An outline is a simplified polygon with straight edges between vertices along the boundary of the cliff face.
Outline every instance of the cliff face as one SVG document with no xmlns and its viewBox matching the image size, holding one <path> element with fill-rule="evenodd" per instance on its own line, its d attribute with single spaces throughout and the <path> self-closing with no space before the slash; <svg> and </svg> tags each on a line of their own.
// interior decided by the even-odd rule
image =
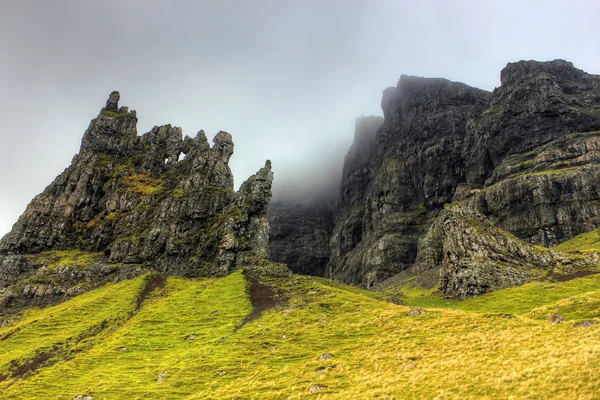
<svg viewBox="0 0 600 400">
<path fill-rule="evenodd" d="M 385 89 L 382 103 L 385 119 L 370 145 L 366 147 L 361 157 L 355 157 L 351 151 L 346 159 L 339 203 L 331 245 L 331 261 L 329 269 L 331 276 L 345 282 L 369 287 L 409 267 L 415 261 L 418 237 L 424 233 L 441 206 L 452 199 L 455 186 L 464 179 L 462 156 L 462 144 L 469 118 L 482 112 L 489 102 L 490 93 L 443 79 L 432 79 L 402 76 L 397 87 Z"/>
<path fill-rule="evenodd" d="M 98 117 L 91 121 L 72 164 L 28 206 L 11 231 L 0 242 L 0 305 L 44 304 L 112 280 L 135 276 L 147 269 L 183 276 L 223 276 L 243 265 L 262 264 L 271 250 L 271 260 L 288 263 L 294 272 L 327 276 L 371 289 L 415 279 L 425 286 L 437 285 L 447 296 L 466 297 L 521 283 L 557 268 L 587 268 L 596 262 L 593 257 L 560 254 L 538 246 L 551 246 L 600 226 L 599 154 L 600 142 L 600 77 L 575 69 L 571 63 L 559 60 L 548 62 L 523 61 L 509 64 L 501 73 L 501 86 L 491 93 L 448 80 L 402 76 L 396 87 L 385 89 L 381 104 L 385 116 L 357 118 L 354 142 L 346 156 L 341 178 L 303 199 L 283 199 L 270 205 L 272 177 L 270 161 L 235 192 L 229 162 L 234 147 L 229 133 L 218 132 L 211 146 L 202 130 L 195 138 L 183 137 L 180 129 L 166 124 L 138 137 L 136 113 L 118 105 L 119 93 L 113 92 Z M 339 196 L 330 194 L 340 180 Z"/>
<path fill-rule="evenodd" d="M 397 87 L 384 90 L 382 105 L 385 121 L 371 140 L 356 140 L 346 159 L 331 244 L 331 258 L 327 275 L 345 282 L 370 287 L 402 272 L 402 276 L 417 275 L 425 271 L 416 256 L 423 251 L 442 253 L 442 242 L 426 251 L 420 243 L 438 217 L 448 221 L 448 211 L 439 215 L 444 205 L 458 199 L 463 206 L 519 240 L 543 246 L 551 246 L 600 225 L 597 184 L 597 131 L 600 125 L 600 78 L 577 69 L 570 63 L 560 60 L 549 62 L 524 61 L 508 64 L 501 74 L 502 85 L 491 93 L 446 80 L 402 76 Z M 526 273 L 507 272 L 502 278 L 502 261 L 494 274 L 479 274 L 483 277 L 464 292 L 448 282 L 439 286 L 447 295 L 463 297 L 478 294 L 504 285 L 521 283 L 532 277 Z M 446 263 L 439 256 L 435 280 L 449 282 L 440 271 L 449 271 L 458 264 Z M 490 244 L 497 259 L 507 259 L 506 255 L 497 254 L 503 247 Z M 525 264 L 545 269 L 551 262 Z"/>
<path fill-rule="evenodd" d="M 600 190 L 598 184 L 600 180 L 600 131 L 568 134 L 545 145 L 524 153 L 508 157 L 495 170 L 483 189 L 473 190 L 465 196 L 465 202 L 469 207 L 482 213 L 495 222 L 497 226 L 531 243 L 549 247 L 569 239 L 581 233 L 595 229 L 600 225 Z"/>
<path fill-rule="evenodd" d="M 273 200 L 268 211 L 270 231 L 269 244 L 269 251 L 270 259 L 276 262 L 285 263 L 294 273 L 317 276 L 324 276 L 326 267 L 329 262 L 329 243 L 333 226 L 332 205 L 324 199 L 319 198 L 308 202 Z"/>
<path fill-rule="evenodd" d="M 58 272 L 61 266 L 79 266 L 75 275 L 82 274 L 95 281 L 134 275 L 144 268 L 151 268 L 168 274 L 190 276 L 222 276 L 240 267 L 268 257 L 268 224 L 266 212 L 271 195 L 272 172 L 270 162 L 243 184 L 237 194 L 233 189 L 233 178 L 228 163 L 233 151 L 231 135 L 221 131 L 214 137 L 212 148 L 202 130 L 194 138 L 182 137 L 181 129 L 168 125 L 154 128 L 143 136 L 137 136 L 135 112 L 118 106 L 119 94 L 113 91 L 97 118 L 93 119 L 83 137 L 80 151 L 66 170 L 40 194 L 34 198 L 13 228 L 0 242 L 0 286 L 5 288 L 26 279 L 47 286 L 43 291 L 53 295 L 64 293 L 74 282 L 65 282 L 67 274 Z M 67 264 L 63 256 L 70 251 L 74 254 Z M 20 295 L 19 288 L 13 295 Z M 44 268 L 51 264 L 56 268 Z"/>
<path fill-rule="evenodd" d="M 418 255 L 414 265 L 407 272 L 406 276 L 414 277 L 421 286 L 439 285 L 439 290 L 449 297 L 464 299 L 502 288 L 519 285 L 535 278 L 543 278 L 554 271 L 572 272 L 580 270 L 594 270 L 598 264 L 598 254 L 565 254 L 528 243 L 493 225 L 489 219 L 459 202 L 447 203 L 426 234 L 420 239 Z M 402 281 L 402 276 L 396 276 L 388 282 L 382 282 L 382 286 L 391 286 Z"/>
<path fill-rule="evenodd" d="M 270 230 L 269 247 L 271 260 L 287 264 L 295 273 L 319 276 L 324 276 L 330 260 L 330 241 L 334 226 L 334 213 L 337 208 L 338 196 L 340 189 L 340 182 L 344 182 L 344 188 L 360 187 L 370 179 L 366 165 L 376 132 L 383 122 L 383 118 L 374 116 L 364 116 L 356 119 L 354 141 L 345 158 L 345 165 L 352 165 L 351 169 L 328 171 L 322 171 L 326 179 L 306 184 L 309 188 L 303 196 L 296 195 L 297 189 L 293 188 L 291 195 L 287 194 L 289 187 L 284 187 L 280 196 L 275 195 L 268 210 Z"/>
<path fill-rule="evenodd" d="M 509 155 L 525 152 L 571 132 L 587 132 L 599 129 L 600 104 L 600 80 L 598 76 L 588 74 L 574 67 L 572 63 L 561 60 L 555 60 L 550 62 L 523 61 L 509 64 L 501 71 L 501 86 L 495 89 L 488 108 L 483 112 L 470 120 L 467 127 L 467 135 L 463 149 L 467 182 L 483 184 L 494 169 Z"/>
</svg>

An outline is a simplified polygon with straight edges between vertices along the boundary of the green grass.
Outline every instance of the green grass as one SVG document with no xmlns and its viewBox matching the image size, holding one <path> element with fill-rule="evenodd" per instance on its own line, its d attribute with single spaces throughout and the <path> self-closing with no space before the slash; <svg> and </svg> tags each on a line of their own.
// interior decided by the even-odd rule
<svg viewBox="0 0 600 400">
<path fill-rule="evenodd" d="M 172 194 L 172 196 L 176 199 L 180 199 L 184 197 L 185 195 L 185 194 L 184 190 L 180 189 L 175 189 Z"/>
<path fill-rule="evenodd" d="M 592 231 L 581 234 L 567 241 L 561 243 L 554 247 L 553 248 L 554 250 L 562 252 L 600 252 L 600 228 Z"/>
<path fill-rule="evenodd" d="M 100 289 L 82 295 L 60 305 L 43 309 L 30 309 L 14 323 L 0 330 L 0 375 L 11 376 L 14 365 L 20 365 L 42 353 L 55 352 L 66 354 L 76 345 L 83 345 L 79 341 L 89 335 L 125 320 L 135 307 L 137 298 L 144 285 L 145 277 L 140 277 L 134 280 L 126 281 L 119 284 L 109 284 Z"/>
<path fill-rule="evenodd" d="M 530 314 L 532 318 L 545 319 L 551 314 L 555 313 L 560 315 L 567 320 L 573 320 L 578 321 L 596 319 L 600 318 L 600 290 L 592 292 L 580 294 L 568 297 L 551 304 L 533 309 Z"/>
<path fill-rule="evenodd" d="M 503 289 L 465 300 L 449 299 L 444 298 L 436 289 L 424 289 L 414 286 L 406 285 L 394 289 L 394 293 L 402 293 L 400 300 L 407 306 L 439 308 L 446 308 L 467 311 L 486 313 L 503 313 L 519 315 L 525 315 L 537 307 L 554 303 L 562 299 L 584 293 L 600 290 L 600 274 L 585 277 L 564 282 L 531 282 L 520 286 Z"/>
<path fill-rule="evenodd" d="M 86 267 L 100 260 L 105 255 L 102 253 L 93 253 L 76 250 L 53 250 L 30 256 L 37 261 L 46 263 L 46 269 L 54 270 L 64 266 L 71 267 L 77 266 L 82 267 Z"/>
<path fill-rule="evenodd" d="M 24 379 L 10 379 L 0 382 L 0 399 L 71 399 L 77 395 L 91 394 L 96 399 L 292 399 L 317 398 L 324 399 L 519 398 L 594 398 L 600 391 L 600 325 L 583 328 L 573 328 L 575 320 L 592 317 L 600 298 L 600 278 L 592 276 L 562 283 L 530 284 L 503 290 L 465 301 L 434 300 L 432 291 L 407 291 L 414 304 L 439 305 L 447 308 L 426 307 L 426 313 L 415 317 L 407 316 L 407 308 L 376 299 L 382 294 L 374 294 L 319 278 L 295 276 L 287 281 L 278 281 L 279 288 L 287 291 L 288 304 L 266 312 L 259 318 L 235 330 L 252 308 L 244 275 L 238 272 L 221 279 L 198 279 L 168 278 L 166 286 L 148 299 L 136 314 L 131 311 L 145 277 L 99 289 L 54 307 L 32 311 L 0 333 L 16 330 L 10 338 L 0 342 L 0 354 L 32 354 L 27 348 L 34 342 L 47 347 L 114 315 L 120 315 L 113 329 L 105 329 L 89 339 L 94 344 Z M 568 322 L 554 325 L 545 320 L 545 313 L 553 311 L 559 306 Z M 63 317 L 69 311 L 74 315 L 86 304 L 94 312 L 83 318 Z M 502 318 L 497 313 L 515 314 L 516 318 Z M 333 358 L 321 360 L 320 355 L 331 353 Z M 49 329 L 51 321 L 59 329 Z M 44 322 L 45 329 L 34 326 Z"/>
<path fill-rule="evenodd" d="M 116 118 L 122 118 L 127 116 L 131 114 L 129 113 L 121 113 L 110 111 L 105 111 L 107 110 L 103 111 L 103 115 L 105 115 L 110 116 Z"/>
<path fill-rule="evenodd" d="M 124 183 L 127 191 L 138 194 L 143 195 L 153 195 L 160 194 L 165 191 L 164 184 L 164 178 L 156 179 L 152 178 L 146 173 L 133 173 L 126 177 Z"/>
</svg>

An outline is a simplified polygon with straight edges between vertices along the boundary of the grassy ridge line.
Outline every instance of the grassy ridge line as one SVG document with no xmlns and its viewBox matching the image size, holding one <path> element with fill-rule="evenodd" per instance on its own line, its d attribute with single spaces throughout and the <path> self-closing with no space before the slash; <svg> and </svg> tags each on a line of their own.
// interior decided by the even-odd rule
<svg viewBox="0 0 600 400">
<path fill-rule="evenodd" d="M 317 398 L 399 398 L 534 398 L 587 398 L 599 389 L 597 368 L 600 355 L 594 337 L 599 330 L 575 330 L 569 325 L 552 326 L 546 321 L 536 321 L 525 318 L 508 319 L 454 310 L 430 310 L 420 317 L 407 317 L 407 308 L 380 302 L 351 291 L 334 290 L 317 282 L 305 283 L 296 289 L 289 309 L 267 312 L 261 320 L 247 326 L 238 336 L 239 347 L 230 347 L 231 352 L 241 354 L 246 362 L 255 361 L 241 369 L 232 381 L 211 382 L 211 391 L 197 393 L 189 398 L 283 399 L 305 399 L 314 387 L 320 387 Z M 319 360 L 319 355 L 327 352 L 334 354 L 333 359 Z M 585 359 L 590 363 L 581 367 L 577 359 Z"/>
<path fill-rule="evenodd" d="M 562 299 L 588 292 L 600 290 L 600 274 L 597 274 L 564 282 L 530 282 L 520 286 L 503 289 L 465 300 L 461 300 L 444 298 L 436 289 L 424 289 L 414 285 L 405 285 L 395 288 L 392 292 L 384 293 L 384 297 L 389 298 L 399 292 L 403 294 L 400 298 L 404 305 L 418 307 L 461 310 L 470 312 L 491 313 L 504 313 L 527 316 L 533 310 L 539 307 L 552 304 Z"/>
<path fill-rule="evenodd" d="M 600 318 L 600 274 L 598 274 L 563 282 L 532 282 L 519 286 L 488 293 L 477 297 L 465 300 L 447 299 L 440 296 L 436 289 L 424 289 L 416 287 L 407 287 L 402 291 L 406 296 L 402 298 L 408 306 L 422 307 L 436 309 L 450 309 L 487 314 L 512 314 L 537 319 L 546 319 L 550 314 L 558 313 L 568 321 L 579 321 L 589 319 Z M 386 299 L 385 294 L 371 292 L 318 278 L 319 283 L 378 299 Z"/>
<path fill-rule="evenodd" d="M 530 313 L 531 318 L 545 319 L 548 315 L 556 313 L 560 315 L 566 320 L 574 320 L 578 321 L 587 320 L 595 320 L 600 323 L 600 290 L 597 291 L 579 294 L 562 299 L 554 303 L 533 309 Z"/>
<path fill-rule="evenodd" d="M 109 284 L 100 289 L 84 294 L 57 306 L 43 309 L 29 309 L 25 314 L 14 326 L 10 325 L 0 330 L 0 352 L 2 356 L 0 360 L 0 374 L 7 378 L 22 370 L 30 362 L 38 362 L 45 358 L 45 362 L 56 356 L 66 356 L 75 345 L 83 345 L 89 342 L 88 338 L 99 332 L 127 319 L 131 313 L 135 310 L 137 298 L 144 288 L 147 277 L 143 276 L 136 279 L 115 284 Z M 0 383 L 1 387 L 9 383 Z"/>
</svg>

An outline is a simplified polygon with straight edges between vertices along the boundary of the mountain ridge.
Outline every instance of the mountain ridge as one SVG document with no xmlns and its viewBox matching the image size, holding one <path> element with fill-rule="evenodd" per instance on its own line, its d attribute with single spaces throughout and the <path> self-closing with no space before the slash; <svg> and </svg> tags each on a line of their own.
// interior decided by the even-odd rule
<svg viewBox="0 0 600 400">
<path fill-rule="evenodd" d="M 445 205 L 457 201 L 488 219 L 494 225 L 530 244 L 549 247 L 598 227 L 598 194 L 586 187 L 595 187 L 595 134 L 600 128 L 600 76 L 585 73 L 563 59 L 545 62 L 523 61 L 508 64 L 501 72 L 501 86 L 489 92 L 441 78 L 426 78 L 402 75 L 396 87 L 384 89 L 381 104 L 385 119 L 367 135 L 360 135 L 361 127 L 357 125 L 354 143 L 346 157 L 339 196 L 329 210 L 334 227 L 330 235 L 329 259 L 326 266 L 319 265 L 315 272 L 325 269 L 325 276 L 365 287 L 374 287 L 398 274 L 405 275 L 413 269 L 423 248 L 421 244 Z M 580 171 L 564 169 L 565 175 L 545 172 L 553 161 L 556 169 L 568 165 L 582 167 Z M 537 171 L 539 178 L 525 178 L 526 168 Z M 273 214 L 273 229 L 285 221 Z M 495 286 L 481 281 L 481 288 Z M 517 176 L 515 168 L 521 168 L 521 178 Z M 275 262 L 284 260 L 275 253 Z M 354 149 L 360 142 L 361 154 Z M 510 255 L 495 255 L 501 259 Z M 301 250 L 296 259 L 303 258 Z"/>
<path fill-rule="evenodd" d="M 110 94 L 105 106 L 91 122 L 83 137 L 80 150 L 71 163 L 42 193 L 35 197 L 9 233 L 0 240 L 0 302 L 4 313 L 34 304 L 38 305 L 56 302 L 110 281 L 132 278 L 150 269 L 171 275 L 194 276 L 223 276 L 243 266 L 266 262 L 268 251 L 268 225 L 266 209 L 270 199 L 273 177 L 270 160 L 234 192 L 233 176 L 228 164 L 234 148 L 231 134 L 221 131 L 214 137 L 212 148 L 202 130 L 193 138 L 183 137 L 181 129 L 170 125 L 156 126 L 141 136 L 137 135 L 137 113 L 118 104 L 120 96 L 116 91 Z"/>
<path fill-rule="evenodd" d="M 348 152 L 340 178 L 339 197 L 330 186 L 299 201 L 270 201 L 273 176 L 270 161 L 235 192 L 228 162 L 233 150 L 232 135 L 219 131 L 210 147 L 203 130 L 194 138 L 182 137 L 181 129 L 166 124 L 138 137 L 136 112 L 119 106 L 119 92 L 112 92 L 98 117 L 92 120 L 73 163 L 31 202 L 12 230 L 0 242 L 0 398 L 84 400 L 146 398 L 230 399 L 331 398 L 594 398 L 598 391 L 600 312 L 600 79 L 559 60 L 546 63 L 532 62 L 510 63 L 502 73 L 503 86 L 490 93 L 448 80 L 402 76 L 396 88 L 385 89 L 382 104 L 385 116 L 356 119 L 355 140 Z"/>
</svg>

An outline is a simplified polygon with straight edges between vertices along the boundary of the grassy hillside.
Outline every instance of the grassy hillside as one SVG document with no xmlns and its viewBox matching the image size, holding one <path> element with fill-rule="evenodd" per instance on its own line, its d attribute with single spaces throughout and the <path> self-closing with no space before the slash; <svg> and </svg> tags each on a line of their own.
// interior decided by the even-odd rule
<svg viewBox="0 0 600 400">
<path fill-rule="evenodd" d="M 31 311 L 0 331 L 0 399 L 71 399 L 79 395 L 90 395 L 95 399 L 275 399 L 328 398 L 332 399 L 481 398 L 596 398 L 600 390 L 600 324 L 575 328 L 579 321 L 600 317 L 600 277 L 595 275 L 562 283 L 529 284 L 464 301 L 432 300 L 432 294 L 416 293 L 406 299 L 408 303 L 438 306 L 413 317 L 406 314 L 410 308 L 375 299 L 376 295 L 323 280 L 297 276 L 291 281 L 273 283 L 287 295 L 287 303 L 241 325 L 252 309 L 246 278 L 239 272 L 225 278 L 196 280 L 171 277 L 165 280 L 149 275 L 104 287 L 54 307 Z M 545 318 L 558 311 L 566 320 L 560 324 L 552 324 Z"/>
<path fill-rule="evenodd" d="M 560 243 L 552 249 L 563 252 L 600 252 L 600 228 L 592 231 L 583 233 L 567 241 Z"/>
</svg>

